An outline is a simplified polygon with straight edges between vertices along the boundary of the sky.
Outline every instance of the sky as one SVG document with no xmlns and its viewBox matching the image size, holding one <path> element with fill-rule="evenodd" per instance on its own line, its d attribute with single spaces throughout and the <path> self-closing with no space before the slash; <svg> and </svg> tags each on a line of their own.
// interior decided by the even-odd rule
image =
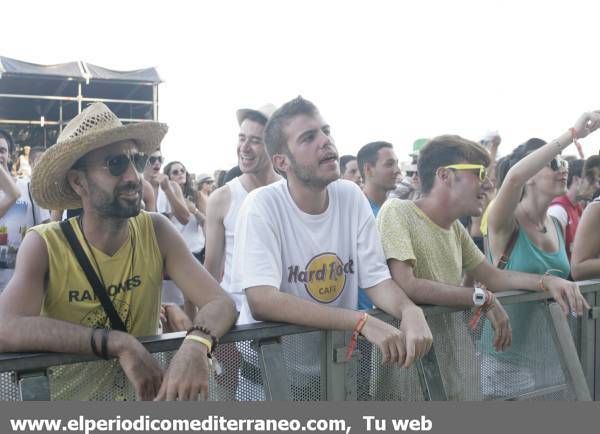
<svg viewBox="0 0 600 434">
<path fill-rule="evenodd" d="M 0 55 L 34 63 L 51 64 L 80 60 L 121 71 L 155 66 L 164 82 L 159 87 L 159 120 L 170 126 L 162 147 L 166 160 L 181 160 L 190 171 L 198 173 L 230 168 L 236 164 L 237 123 L 234 112 L 239 108 L 257 107 L 269 102 L 278 106 L 300 94 L 315 103 L 330 126 L 340 154 L 356 154 L 362 145 L 378 139 L 392 142 L 401 161 L 407 159 L 415 139 L 453 133 L 477 141 L 489 130 L 498 130 L 503 138 L 499 153 L 504 155 L 533 135 L 550 140 L 570 128 L 582 112 L 600 108 L 598 72 L 598 1 L 540 1 L 440 0 L 370 1 L 303 0 L 201 1 L 107 0 L 92 2 L 83 0 L 3 1 L 0 45 Z M 587 156 L 600 150 L 600 134 L 581 140 Z M 573 146 L 564 154 L 576 154 Z"/>
</svg>

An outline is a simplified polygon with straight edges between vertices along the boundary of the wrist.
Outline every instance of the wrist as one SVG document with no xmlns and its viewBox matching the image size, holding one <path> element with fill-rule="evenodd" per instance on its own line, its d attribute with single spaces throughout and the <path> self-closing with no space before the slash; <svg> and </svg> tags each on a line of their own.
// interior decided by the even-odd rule
<svg viewBox="0 0 600 434">
<path fill-rule="evenodd" d="M 401 309 L 401 316 L 400 320 L 401 320 L 407 315 L 411 313 L 423 313 L 422 308 L 414 304 L 411 304 L 406 306 Z"/>
</svg>

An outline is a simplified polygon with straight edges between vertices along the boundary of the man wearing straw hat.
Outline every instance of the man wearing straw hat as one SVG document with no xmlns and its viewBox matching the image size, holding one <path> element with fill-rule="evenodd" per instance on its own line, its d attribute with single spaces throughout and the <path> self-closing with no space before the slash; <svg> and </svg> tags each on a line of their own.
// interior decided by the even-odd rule
<svg viewBox="0 0 600 434">
<path fill-rule="evenodd" d="M 97 103 L 87 108 L 67 125 L 57 141 L 40 159 L 32 178 L 32 195 L 41 206 L 51 209 L 83 208 L 82 216 L 68 220 L 64 225 L 52 223 L 35 227 L 27 233 L 18 252 L 15 274 L 0 298 L 0 352 L 47 351 L 96 355 L 108 360 L 116 358 L 132 389 L 116 368 L 116 362 L 61 367 L 50 387 L 55 399 L 133 399 L 133 390 L 138 399 L 196 399 L 207 394 L 210 355 L 217 339 L 227 331 L 236 318 L 235 305 L 189 252 L 181 236 L 164 216 L 140 211 L 142 184 L 141 173 L 146 163 L 146 155 L 156 150 L 167 131 L 166 125 L 154 122 L 125 125 L 103 104 Z M 164 374 L 155 359 L 134 336 L 155 335 L 158 331 L 163 266 L 176 283 L 199 309 L 192 328 Z"/>
</svg>

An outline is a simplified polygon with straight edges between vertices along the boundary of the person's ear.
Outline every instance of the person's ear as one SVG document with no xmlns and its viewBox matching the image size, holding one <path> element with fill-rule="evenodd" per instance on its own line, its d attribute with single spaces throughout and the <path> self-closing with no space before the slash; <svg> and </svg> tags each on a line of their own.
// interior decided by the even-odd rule
<svg viewBox="0 0 600 434">
<path fill-rule="evenodd" d="M 70 169 L 67 173 L 67 181 L 71 187 L 79 196 L 83 196 L 83 194 L 87 192 L 87 180 L 83 171 L 75 169 Z"/>
</svg>

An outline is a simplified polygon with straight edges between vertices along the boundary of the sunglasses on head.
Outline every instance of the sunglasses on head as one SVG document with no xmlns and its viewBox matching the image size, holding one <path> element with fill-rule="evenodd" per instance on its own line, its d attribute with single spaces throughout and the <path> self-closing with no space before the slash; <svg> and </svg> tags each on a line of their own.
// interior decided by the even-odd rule
<svg viewBox="0 0 600 434">
<path fill-rule="evenodd" d="M 124 174 L 127 170 L 130 163 L 133 163 L 134 167 L 138 173 L 143 172 L 149 158 L 144 154 L 140 153 L 135 153 L 133 154 L 122 154 L 106 157 L 104 167 L 106 167 L 111 175 L 116 177 Z"/>
<path fill-rule="evenodd" d="M 154 165 L 157 161 L 158 162 L 161 164 L 163 163 L 163 159 L 162 156 L 150 156 L 148 159 L 150 165 Z"/>
<path fill-rule="evenodd" d="M 444 167 L 452 170 L 463 171 L 478 171 L 479 178 L 481 182 L 484 182 L 487 176 L 487 169 L 485 166 L 478 164 L 455 164 L 453 165 L 444 166 Z"/>
<path fill-rule="evenodd" d="M 565 160 L 557 156 L 550 161 L 549 166 L 553 171 L 557 171 L 560 169 L 564 169 L 568 170 L 569 165 L 567 160 Z"/>
</svg>

